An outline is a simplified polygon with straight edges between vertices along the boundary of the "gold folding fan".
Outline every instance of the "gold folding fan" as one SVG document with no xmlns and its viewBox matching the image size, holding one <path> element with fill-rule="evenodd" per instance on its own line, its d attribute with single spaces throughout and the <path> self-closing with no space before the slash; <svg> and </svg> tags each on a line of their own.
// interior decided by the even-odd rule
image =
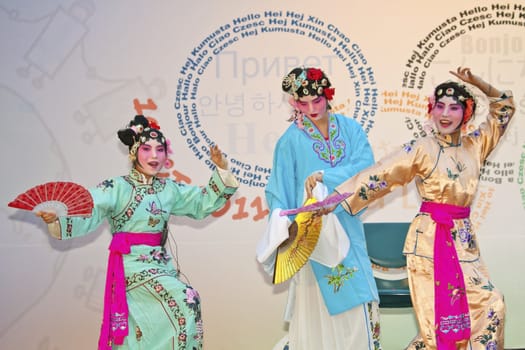
<svg viewBox="0 0 525 350">
<path fill-rule="evenodd" d="M 322 216 L 310 211 L 306 211 L 298 214 L 289 228 L 289 238 L 280 245 L 277 250 L 273 280 L 274 285 L 284 282 L 289 279 L 305 265 L 313 251 L 318 241 L 322 226 Z M 305 206 L 316 202 L 315 198 L 311 198 L 306 201 Z"/>
</svg>

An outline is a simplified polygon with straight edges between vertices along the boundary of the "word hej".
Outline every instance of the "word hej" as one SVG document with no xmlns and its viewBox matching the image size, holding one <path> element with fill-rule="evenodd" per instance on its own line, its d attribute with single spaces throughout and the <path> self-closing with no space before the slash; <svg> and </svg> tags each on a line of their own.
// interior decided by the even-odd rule
<svg viewBox="0 0 525 350">
<path fill-rule="evenodd" d="M 282 71 L 299 64 L 288 57 L 267 58 L 256 55 L 245 58 L 237 53 L 232 46 L 242 39 L 271 34 L 295 34 L 314 41 L 329 49 L 331 54 L 322 57 L 331 60 L 341 61 L 353 82 L 355 93 L 353 118 L 359 121 L 365 130 L 370 130 L 373 126 L 375 114 L 378 108 L 378 90 L 374 72 L 368 63 L 358 44 L 353 42 L 339 28 L 316 17 L 293 11 L 265 11 L 234 18 L 229 22 L 222 25 L 206 36 L 192 49 L 179 71 L 179 76 L 173 104 L 176 111 L 178 130 L 185 140 L 188 147 L 196 158 L 203 161 L 211 168 L 213 164 L 207 159 L 206 154 L 209 145 L 214 143 L 210 133 L 204 130 L 199 105 L 199 90 L 207 70 L 215 68 L 215 79 L 221 79 L 225 73 L 235 79 L 239 78 L 244 85 L 247 79 L 263 75 L 267 76 L 271 74 L 282 76 Z M 270 169 L 245 163 L 230 157 L 229 160 L 233 171 L 243 185 L 261 188 L 265 186 Z M 331 61 L 326 65 L 331 66 Z"/>
<path fill-rule="evenodd" d="M 433 29 L 422 39 L 417 43 L 405 65 L 406 69 L 403 74 L 402 83 L 403 88 L 413 88 L 422 89 L 426 75 L 426 69 L 430 68 L 433 61 L 438 55 L 441 49 L 472 31 L 485 29 L 493 26 L 510 25 L 522 27 L 525 26 L 525 4 L 493 4 L 489 6 L 478 6 L 472 9 L 461 11 L 458 15 L 447 18 L 439 25 Z"/>
<path fill-rule="evenodd" d="M 345 65 L 351 78 L 355 78 L 368 72 L 359 71 L 357 65 L 366 65 L 367 61 L 359 46 L 351 42 L 349 37 L 342 32 L 339 28 L 316 17 L 292 11 L 265 11 L 261 13 L 252 13 L 242 17 L 234 18 L 231 23 L 224 24 L 206 37 L 193 49 L 180 71 L 183 76 L 192 72 L 202 75 L 206 69 L 217 55 L 237 42 L 241 39 L 269 33 L 285 33 L 301 35 L 320 43 L 331 50 Z M 366 83 L 375 84 L 372 74 L 367 74 Z"/>
<path fill-rule="evenodd" d="M 415 93 L 409 90 L 397 91 L 398 90 L 388 91 L 386 90 L 381 93 L 383 99 L 383 103 L 380 112 L 396 112 L 422 117 L 426 114 L 427 110 L 428 102 L 426 97 L 419 93 Z"/>
<path fill-rule="evenodd" d="M 386 106 L 409 107 L 423 109 L 427 107 L 427 102 L 423 96 L 419 93 L 415 93 L 410 91 L 402 91 L 400 92 L 396 90 L 392 91 L 386 91 L 386 90 L 382 92 L 383 100 L 383 104 Z"/>
</svg>

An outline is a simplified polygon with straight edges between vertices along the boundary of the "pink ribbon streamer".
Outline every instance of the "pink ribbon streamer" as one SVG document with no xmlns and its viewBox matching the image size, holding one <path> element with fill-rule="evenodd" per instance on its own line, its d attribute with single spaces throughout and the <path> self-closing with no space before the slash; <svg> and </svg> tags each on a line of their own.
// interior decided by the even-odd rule
<svg viewBox="0 0 525 350">
<path fill-rule="evenodd" d="M 453 219 L 469 218 L 471 208 L 431 202 L 423 202 L 420 211 L 430 213 L 431 217 L 436 223 L 436 229 L 434 243 L 434 257 L 435 319 L 437 350 L 456 350 L 456 342 L 470 339 L 470 315 L 463 274 L 450 230 L 454 227 Z"/>
<path fill-rule="evenodd" d="M 126 336 L 128 335 L 128 314 L 129 314 L 126 296 L 126 284 L 123 260 L 123 254 L 129 254 L 133 245 L 142 245 L 159 246 L 161 243 L 162 233 L 135 233 L 119 232 L 114 234 L 109 248 L 110 252 L 108 261 L 105 290 L 103 318 L 98 346 L 99 350 L 112 350 L 112 344 L 122 345 Z"/>
</svg>

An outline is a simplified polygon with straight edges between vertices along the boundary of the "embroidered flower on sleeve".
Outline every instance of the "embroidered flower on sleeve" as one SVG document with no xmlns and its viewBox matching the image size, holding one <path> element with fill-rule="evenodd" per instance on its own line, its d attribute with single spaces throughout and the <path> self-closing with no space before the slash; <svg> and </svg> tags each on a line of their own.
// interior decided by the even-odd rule
<svg viewBox="0 0 525 350">
<path fill-rule="evenodd" d="M 193 304 L 198 302 L 199 296 L 198 292 L 194 289 L 189 287 L 186 290 L 186 302 L 189 304 Z"/>
<path fill-rule="evenodd" d="M 110 188 L 113 188 L 114 186 L 114 180 L 112 179 L 108 179 L 103 181 L 97 185 L 97 188 L 101 188 L 104 191 Z"/>
<path fill-rule="evenodd" d="M 472 131 L 469 135 L 470 136 L 475 137 L 479 137 L 481 134 L 480 130 L 478 129 L 476 129 Z"/>
<path fill-rule="evenodd" d="M 411 140 L 410 142 L 403 144 L 403 148 L 407 154 L 413 150 L 413 145 L 415 144 L 416 140 Z"/>
<path fill-rule="evenodd" d="M 198 293 L 196 290 L 189 286 L 188 285 L 184 291 L 186 297 L 184 300 L 188 308 L 192 310 L 197 316 L 199 319 L 200 317 L 200 298 Z"/>
<path fill-rule="evenodd" d="M 370 193 L 377 192 L 381 190 L 386 188 L 388 184 L 385 180 L 379 179 L 381 178 L 377 175 L 371 175 L 369 178 L 369 182 L 364 184 L 361 187 L 359 193 L 359 197 L 363 199 L 364 200 L 368 200 L 369 198 Z"/>
</svg>

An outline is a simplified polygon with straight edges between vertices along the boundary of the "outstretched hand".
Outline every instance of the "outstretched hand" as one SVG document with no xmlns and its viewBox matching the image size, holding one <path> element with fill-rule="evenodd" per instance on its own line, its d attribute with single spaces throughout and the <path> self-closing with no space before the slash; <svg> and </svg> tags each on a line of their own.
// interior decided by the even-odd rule
<svg viewBox="0 0 525 350">
<path fill-rule="evenodd" d="M 56 213 L 52 212 L 39 211 L 35 213 L 36 216 L 41 217 L 43 221 L 47 224 L 49 224 L 54 222 L 57 220 L 57 216 Z"/>
<path fill-rule="evenodd" d="M 213 163 L 218 167 L 222 169 L 227 170 L 228 168 L 228 163 L 226 159 L 223 155 L 221 150 L 220 149 L 217 145 L 210 145 L 210 152 L 211 156 L 210 157 Z"/>
</svg>

